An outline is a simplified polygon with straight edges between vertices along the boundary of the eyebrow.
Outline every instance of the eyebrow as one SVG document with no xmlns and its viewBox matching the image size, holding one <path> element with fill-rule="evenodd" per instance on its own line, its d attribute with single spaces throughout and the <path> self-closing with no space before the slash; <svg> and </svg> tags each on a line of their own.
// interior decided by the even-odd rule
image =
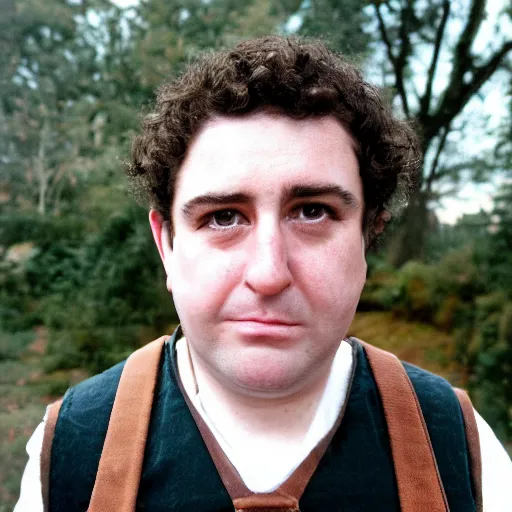
<svg viewBox="0 0 512 512">
<path fill-rule="evenodd" d="M 314 185 L 295 185 L 288 187 L 286 187 L 283 196 L 283 204 L 298 198 L 305 198 L 329 195 L 337 197 L 346 206 L 352 209 L 356 209 L 359 205 L 359 202 L 353 193 L 338 185 L 332 184 L 318 185 L 312 184 Z"/>
<path fill-rule="evenodd" d="M 286 187 L 281 197 L 281 203 L 284 204 L 298 198 L 311 198 L 321 196 L 329 195 L 337 197 L 347 207 L 351 209 L 357 209 L 359 205 L 359 201 L 354 194 L 338 185 L 332 184 L 306 184 L 304 185 L 292 185 Z M 188 219 L 192 218 L 196 210 L 203 206 L 216 206 L 236 204 L 249 204 L 255 201 L 254 195 L 241 192 L 235 193 L 216 193 L 200 195 L 188 201 L 182 206 L 181 211 L 184 218 Z"/>
</svg>

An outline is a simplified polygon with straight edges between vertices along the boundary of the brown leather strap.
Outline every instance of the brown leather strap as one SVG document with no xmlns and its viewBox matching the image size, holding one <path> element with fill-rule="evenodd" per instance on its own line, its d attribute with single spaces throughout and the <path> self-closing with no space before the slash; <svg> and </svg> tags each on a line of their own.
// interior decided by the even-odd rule
<svg viewBox="0 0 512 512">
<path fill-rule="evenodd" d="M 234 507 L 236 512 L 300 512 L 298 502 L 295 498 L 282 494 L 278 491 L 274 491 L 274 493 L 256 494 L 246 497 L 233 500 Z"/>
<path fill-rule="evenodd" d="M 447 512 L 449 509 L 426 426 L 416 394 L 401 362 L 392 354 L 362 342 L 365 349 L 381 398 L 388 430 L 396 477 L 401 510 L 403 512 Z"/>
<path fill-rule="evenodd" d="M 454 388 L 456 394 L 459 400 L 462 410 L 469 452 L 472 479 L 475 496 L 476 512 L 483 512 L 482 483 L 482 468 L 481 453 L 478 429 L 473 407 L 470 399 L 467 393 L 463 390 L 458 388 Z"/>
<path fill-rule="evenodd" d="M 48 406 L 48 412 L 44 430 L 43 441 L 40 457 L 40 475 L 43 506 L 44 512 L 49 512 L 49 492 L 50 474 L 51 452 L 56 425 L 62 401 L 62 399 Z"/>
<path fill-rule="evenodd" d="M 135 508 L 153 400 L 154 391 L 157 379 L 160 359 L 166 336 L 163 336 L 133 353 L 128 359 L 123 370 L 117 391 L 101 456 L 88 512 L 104 512 L 108 511 L 125 512 L 134 512 Z"/>
</svg>

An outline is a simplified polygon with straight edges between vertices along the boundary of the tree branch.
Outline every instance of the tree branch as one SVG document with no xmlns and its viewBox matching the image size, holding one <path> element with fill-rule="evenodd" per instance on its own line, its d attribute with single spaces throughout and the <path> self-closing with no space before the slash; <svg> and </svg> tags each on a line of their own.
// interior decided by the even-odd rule
<svg viewBox="0 0 512 512">
<path fill-rule="evenodd" d="M 395 66 L 395 57 L 392 50 L 392 45 L 387 32 L 382 15 L 380 11 L 380 5 L 374 4 L 375 9 L 378 21 L 380 31 L 382 39 L 385 44 L 387 51 L 388 57 L 393 66 Z"/>
<path fill-rule="evenodd" d="M 401 42 L 400 52 L 396 61 L 395 67 L 396 81 L 396 85 L 400 95 L 405 115 L 409 118 L 410 117 L 410 113 L 408 101 L 404 83 L 404 71 L 406 67 L 408 58 L 411 52 L 411 45 L 409 36 L 411 19 L 414 15 L 412 4 L 412 0 L 407 0 L 407 4 L 405 8 L 402 9 L 399 31 Z"/>
<path fill-rule="evenodd" d="M 484 17 L 485 12 L 486 0 L 472 0 L 469 16 L 463 31 L 456 46 L 454 54 L 455 54 L 454 67 L 452 71 L 452 78 L 456 80 L 460 74 L 459 70 L 466 70 L 471 67 L 472 62 L 471 51 L 471 47 L 473 43 Z"/>
<path fill-rule="evenodd" d="M 423 133 L 423 137 L 425 148 L 429 145 L 431 140 L 438 134 L 442 127 L 451 121 L 460 111 L 467 101 L 461 104 L 461 100 L 462 90 L 464 86 L 464 77 L 467 71 L 472 71 L 474 65 L 471 53 L 471 47 L 484 17 L 486 0 L 472 0 L 470 11 L 466 24 L 461 34 L 454 50 L 453 66 L 448 83 L 436 112 L 432 115 L 422 110 L 421 123 L 424 128 Z"/>
<path fill-rule="evenodd" d="M 474 172 L 476 168 L 480 169 L 484 172 L 494 172 L 500 165 L 494 161 L 489 162 L 488 159 L 477 156 L 472 158 L 469 161 L 465 160 L 456 164 L 452 164 L 448 166 L 439 167 L 436 172 L 435 180 L 439 182 L 441 179 L 460 174 L 461 172 L 466 171 Z"/>
<path fill-rule="evenodd" d="M 473 68 L 473 78 L 466 88 L 468 89 L 468 94 L 472 95 L 476 93 L 485 82 L 491 77 L 507 54 L 512 50 L 512 40 L 510 40 L 505 42 L 497 52 L 484 64 Z"/>
<path fill-rule="evenodd" d="M 433 84 L 438 62 L 441 45 L 443 38 L 446 25 L 450 11 L 450 0 L 444 0 L 443 5 L 443 15 L 436 32 L 434 50 L 428 72 L 428 79 L 424 95 L 420 102 L 420 116 L 426 116 L 430 108 Z"/>
<path fill-rule="evenodd" d="M 49 124 L 47 118 L 45 118 L 40 133 L 37 156 L 34 157 L 34 166 L 38 181 L 38 213 L 43 216 L 46 212 L 46 199 L 49 178 L 49 174 L 45 168 L 46 152 L 46 145 L 49 129 Z"/>
<path fill-rule="evenodd" d="M 440 156 L 446 144 L 447 136 L 450 131 L 450 125 L 447 125 L 440 139 L 434 159 L 431 166 L 429 174 L 427 178 L 426 183 L 427 194 L 429 195 L 432 187 L 432 183 L 436 180 L 437 176 L 437 170 Z"/>
<path fill-rule="evenodd" d="M 412 4 L 409 0 L 406 8 L 402 9 L 401 14 L 400 26 L 399 30 L 401 41 L 401 48 L 398 57 L 393 54 L 392 44 L 389 38 L 380 8 L 380 4 L 374 3 L 374 5 L 378 21 L 380 33 L 387 50 L 388 57 L 393 67 L 395 78 L 395 86 L 401 99 L 404 112 L 406 117 L 410 117 L 410 112 L 404 84 L 404 70 L 406 66 L 411 47 L 409 38 L 408 27 L 409 18 L 412 14 Z"/>
<path fill-rule="evenodd" d="M 473 76 L 471 81 L 466 84 L 463 81 L 463 74 L 460 78 L 460 82 L 446 89 L 442 100 L 435 114 L 430 119 L 429 124 L 424 126 L 424 140 L 429 140 L 436 136 L 439 131 L 446 124 L 451 122 L 456 115 L 463 109 L 472 96 L 476 94 L 483 84 L 491 77 L 507 54 L 512 50 L 512 40 L 504 43 L 500 49 L 484 64 L 480 66 L 471 68 Z"/>
</svg>

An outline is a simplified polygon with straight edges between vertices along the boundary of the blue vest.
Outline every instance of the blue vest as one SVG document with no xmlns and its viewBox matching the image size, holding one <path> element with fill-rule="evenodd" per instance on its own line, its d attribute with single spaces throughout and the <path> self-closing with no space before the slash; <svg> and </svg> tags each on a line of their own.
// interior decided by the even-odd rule
<svg viewBox="0 0 512 512">
<path fill-rule="evenodd" d="M 302 512 L 376 512 L 400 511 L 398 495 L 386 424 L 379 395 L 363 347 L 357 342 L 354 376 L 343 419 L 328 448 L 306 488 L 299 504 Z M 137 502 L 137 511 L 166 512 L 233 512 L 233 505 L 210 456 L 178 385 L 175 346 L 176 332 L 163 351 L 148 435 Z M 111 411 L 124 361 L 101 374 L 91 378 L 68 390 L 64 398 L 57 423 L 52 447 L 49 497 L 51 512 L 86 512 L 90 500 Z M 441 378 L 407 363 L 403 364 L 417 394 L 427 426 L 451 512 L 470 512 L 476 510 L 463 419 L 458 400 L 449 383 Z"/>
</svg>

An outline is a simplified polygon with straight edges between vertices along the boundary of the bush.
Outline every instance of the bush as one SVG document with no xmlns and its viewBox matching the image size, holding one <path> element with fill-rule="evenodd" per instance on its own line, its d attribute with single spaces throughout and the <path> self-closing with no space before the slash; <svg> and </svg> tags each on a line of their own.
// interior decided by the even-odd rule
<svg viewBox="0 0 512 512">
<path fill-rule="evenodd" d="M 374 270 L 366 282 L 361 297 L 358 308 L 360 311 L 379 310 L 390 311 L 400 298 L 400 289 L 397 276 L 397 272 L 389 268 L 383 267 Z"/>
<path fill-rule="evenodd" d="M 431 323 L 434 315 L 435 299 L 435 273 L 433 269 L 427 265 L 414 261 L 410 261 L 401 268 L 398 276 L 399 298 L 393 308 L 394 312 L 410 320 L 414 319 L 420 321 Z"/>
<path fill-rule="evenodd" d="M 82 217 L 70 215 L 63 217 L 42 216 L 36 212 L 32 213 L 25 213 L 17 212 L 14 214 L 8 214 L 0 215 L 0 237 L 2 244 L 6 247 L 25 242 L 31 242 L 37 247 L 45 250 L 54 245 L 57 241 L 66 240 L 70 243 L 79 243 L 85 237 L 85 223 Z"/>
<path fill-rule="evenodd" d="M 115 327 L 103 327 L 75 329 L 71 328 L 59 331 L 51 331 L 44 366 L 45 372 L 52 373 L 58 370 L 65 370 L 78 368 L 85 369 L 92 374 L 101 372 L 129 356 L 132 352 L 142 344 L 140 337 L 145 332 L 143 327 L 139 326 L 128 325 L 123 328 Z"/>
<path fill-rule="evenodd" d="M 97 232 L 87 232 L 83 222 L 71 216 L 47 218 L 30 215 L 3 218 L 2 235 L 9 247 L 26 245 L 31 248 L 22 261 L 9 261 L 5 256 L 9 251 L 4 251 L 0 266 L 0 320 L 3 328 L 12 332 L 28 330 L 43 323 L 50 332 L 46 366 L 48 371 L 63 368 L 83 367 L 95 372 L 117 362 L 139 345 L 164 331 L 170 323 L 176 323 L 177 315 L 166 287 L 163 269 L 148 224 L 146 211 L 132 204 L 124 204 L 122 208 L 102 218 Z"/>
<path fill-rule="evenodd" d="M 18 360 L 26 350 L 30 343 L 34 342 L 35 334 L 33 331 L 22 331 L 15 333 L 3 331 L 0 330 L 0 361 L 13 360 Z"/>
<path fill-rule="evenodd" d="M 508 404 L 512 404 L 512 383 L 510 379 L 512 372 L 512 302 L 506 302 L 506 297 L 504 293 L 498 292 L 479 297 L 475 300 L 476 310 L 472 341 L 469 347 L 469 356 L 472 369 L 472 375 L 470 388 L 475 397 L 475 406 L 500 434 L 504 438 L 510 437 L 512 433 L 512 410 Z"/>
<path fill-rule="evenodd" d="M 453 295 L 449 295 L 443 298 L 434 315 L 434 324 L 440 329 L 446 332 L 451 332 L 456 324 L 458 319 L 460 319 L 460 312 L 464 309 L 464 304 L 458 296 Z"/>
<path fill-rule="evenodd" d="M 56 259 L 65 263 L 54 271 L 51 293 L 40 302 L 45 325 L 51 330 L 46 367 L 48 371 L 63 368 L 82 367 L 94 373 L 101 371 L 122 359 L 134 349 L 166 329 L 169 324 L 177 321 L 177 315 L 170 297 L 166 289 L 164 272 L 147 223 L 146 212 L 139 208 L 130 206 L 107 219 L 100 232 L 88 237 L 81 246 L 62 253 Z"/>
<path fill-rule="evenodd" d="M 466 371 L 470 389 L 476 407 L 497 432 L 502 439 L 512 438 L 512 360 L 512 303 L 509 289 L 497 285 L 497 279 L 489 279 L 488 274 L 496 275 L 496 269 L 482 258 L 482 248 L 466 247 L 448 252 L 435 265 L 411 261 L 396 271 L 373 261 L 371 272 L 361 299 L 360 309 L 370 310 L 375 309 L 392 311 L 395 315 L 414 321 L 424 322 L 454 335 L 456 360 Z"/>
</svg>

